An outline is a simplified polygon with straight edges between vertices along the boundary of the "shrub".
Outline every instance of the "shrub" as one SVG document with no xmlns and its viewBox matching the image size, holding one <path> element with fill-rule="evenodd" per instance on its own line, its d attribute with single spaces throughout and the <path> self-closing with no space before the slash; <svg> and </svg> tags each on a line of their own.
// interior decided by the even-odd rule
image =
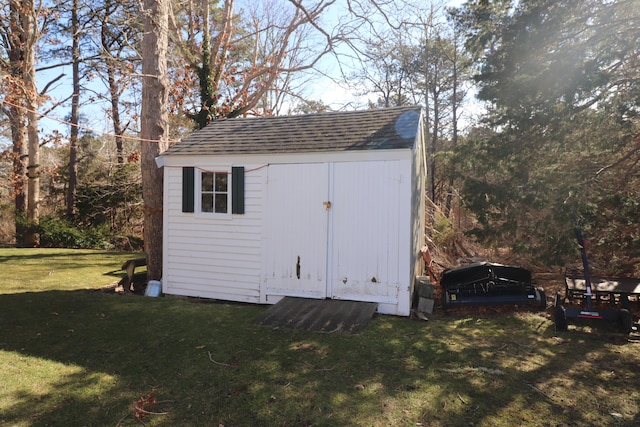
<svg viewBox="0 0 640 427">
<path fill-rule="evenodd" d="M 435 213 L 435 220 L 433 224 L 433 240 L 436 246 L 441 247 L 446 247 L 453 248 L 456 236 L 455 231 L 451 222 L 448 218 L 439 212 Z"/>
<path fill-rule="evenodd" d="M 84 229 L 77 228 L 67 220 L 62 219 L 51 216 L 45 216 L 40 219 L 38 227 L 38 232 L 40 236 L 40 247 L 46 247 L 69 248 L 99 248 L 106 249 L 112 246 L 108 241 L 108 236 L 104 229 L 99 227 L 95 227 Z"/>
<path fill-rule="evenodd" d="M 38 225 L 33 222 L 29 220 L 25 212 L 15 212 L 15 224 L 16 232 L 15 239 L 17 247 L 21 247 L 25 245 L 25 236 L 30 233 L 37 232 Z"/>
</svg>

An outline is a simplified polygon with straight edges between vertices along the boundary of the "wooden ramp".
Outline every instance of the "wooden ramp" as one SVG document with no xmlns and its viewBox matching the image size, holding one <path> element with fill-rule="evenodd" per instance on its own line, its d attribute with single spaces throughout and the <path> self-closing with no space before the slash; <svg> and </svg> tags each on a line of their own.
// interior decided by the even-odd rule
<svg viewBox="0 0 640 427">
<path fill-rule="evenodd" d="M 377 309 L 377 303 L 341 300 L 296 298 L 292 297 L 285 297 L 277 303 L 268 308 L 255 319 L 253 323 L 279 328 L 299 329 L 329 333 L 337 332 L 356 333 L 362 331 Z"/>
</svg>

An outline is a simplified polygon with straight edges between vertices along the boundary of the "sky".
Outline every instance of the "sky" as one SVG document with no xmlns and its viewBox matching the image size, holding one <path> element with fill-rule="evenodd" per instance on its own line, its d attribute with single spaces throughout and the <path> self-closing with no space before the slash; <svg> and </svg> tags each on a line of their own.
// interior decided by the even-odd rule
<svg viewBox="0 0 640 427">
<path fill-rule="evenodd" d="M 375 100 L 375 95 L 359 96 L 342 82 L 340 69 L 333 55 L 327 55 L 319 65 L 320 70 L 328 76 L 317 75 L 308 82 L 304 94 L 309 99 L 320 100 L 334 110 L 345 110 L 365 108 L 369 99 Z M 93 130 L 97 133 L 110 133 L 112 128 L 107 113 L 109 106 L 106 100 L 102 101 L 95 99 L 89 101 L 86 95 L 82 97 L 83 104 L 81 111 L 83 118 L 83 125 Z M 72 67 L 68 66 L 61 69 L 56 69 L 47 73 L 38 73 L 38 83 L 41 90 L 53 77 L 63 73 L 68 77 L 51 87 L 49 94 L 55 100 L 62 100 L 69 96 L 71 89 L 70 79 Z M 63 135 L 69 135 L 69 125 L 44 117 L 40 121 L 39 125 L 44 134 L 57 130 Z M 340 8 L 344 8 L 344 0 L 339 1 L 327 23 L 330 27 L 332 19 L 339 19 Z M 50 115 L 62 119 L 70 113 L 70 106 L 59 108 Z M 460 6 L 464 0 L 451 0 L 445 6 Z M 243 6 L 243 2 L 256 0 L 236 0 L 236 11 Z M 99 91 L 105 91 L 101 87 Z"/>
<path fill-rule="evenodd" d="M 368 101 L 375 101 L 377 95 L 357 95 L 354 90 L 348 88 L 344 82 L 341 82 L 341 76 L 340 67 L 333 56 L 329 55 L 326 60 L 320 63 L 320 68 L 322 72 L 328 75 L 328 77 L 317 77 L 311 84 L 309 90 L 310 98 L 316 100 L 320 100 L 326 105 L 335 110 L 347 110 L 357 108 L 366 108 Z M 443 2 L 443 8 L 458 7 L 462 5 L 465 0 L 451 0 Z M 345 61 L 342 65 L 344 70 L 349 71 L 349 64 Z M 422 3 L 426 6 L 429 1 L 423 0 Z"/>
</svg>

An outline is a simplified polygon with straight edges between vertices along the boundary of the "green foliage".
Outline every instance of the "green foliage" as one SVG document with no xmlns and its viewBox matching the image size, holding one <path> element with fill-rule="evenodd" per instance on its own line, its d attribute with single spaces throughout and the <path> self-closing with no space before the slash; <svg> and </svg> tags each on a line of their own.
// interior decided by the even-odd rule
<svg viewBox="0 0 640 427">
<path fill-rule="evenodd" d="M 106 228 L 102 227 L 79 228 L 73 225 L 70 221 L 52 216 L 45 216 L 40 219 L 37 231 L 40 237 L 40 246 L 48 248 L 97 248 L 108 249 L 113 247 L 108 241 L 109 236 Z"/>
<path fill-rule="evenodd" d="M 66 200 L 68 176 L 68 168 L 55 169 L 50 166 L 51 175 L 42 181 L 48 183 L 42 187 L 42 200 L 40 205 L 41 217 L 38 223 L 30 224 L 23 213 L 16 218 L 17 231 L 16 242 L 21 247 L 25 231 L 34 231 L 39 234 L 41 247 L 76 248 L 110 248 L 116 246 L 130 250 L 139 250 L 141 245 L 131 243 L 139 240 L 136 236 L 142 221 L 141 205 L 142 195 L 140 176 L 140 165 L 136 163 L 114 164 L 115 150 L 110 153 L 105 147 L 105 141 L 90 134 L 83 134 L 79 141 L 78 154 L 78 177 L 75 212 L 72 216 L 66 216 Z M 44 164 L 65 164 L 69 157 L 69 147 L 58 147 L 54 146 L 42 151 Z M 126 147 L 127 151 L 135 153 L 132 143 Z"/>
<path fill-rule="evenodd" d="M 610 273 L 622 269 L 637 252 L 637 211 L 633 211 L 640 199 L 640 120 L 640 68 L 637 63 L 640 34 L 633 28 L 640 19 L 640 10 L 635 2 L 559 1 L 534 0 L 529 2 L 484 2 L 468 4 L 457 14 L 467 32 L 467 44 L 478 60 L 479 97 L 491 104 L 483 130 L 471 134 L 458 148 L 455 164 L 463 184 L 463 202 L 477 215 L 480 225 L 474 232 L 482 241 L 511 246 L 515 251 L 526 252 L 547 263 L 560 264 L 577 256 L 573 227 L 578 223 L 601 243 L 592 249 L 595 259 L 611 258 L 605 265 Z"/>
<path fill-rule="evenodd" d="M 106 249 L 114 248 L 109 241 L 109 233 L 107 227 L 97 227 L 81 228 L 74 225 L 72 221 L 52 215 L 47 215 L 40 218 L 38 223 L 30 222 L 24 213 L 17 213 L 15 221 L 17 229 L 23 231 L 16 234 L 16 246 L 21 247 L 24 243 L 24 233 L 30 232 L 39 236 L 39 241 L 40 247 L 49 248 L 78 248 L 93 249 L 97 248 Z"/>
<path fill-rule="evenodd" d="M 325 105 L 321 100 L 302 100 L 293 108 L 292 114 L 311 114 L 316 113 L 327 112 L 331 110 L 329 106 Z"/>
<path fill-rule="evenodd" d="M 453 247 L 454 242 L 455 238 L 455 233 L 453 225 L 449 219 L 440 212 L 436 212 L 435 217 L 435 221 L 433 225 L 433 235 L 432 237 L 435 245 L 440 248 L 449 248 Z"/>
<path fill-rule="evenodd" d="M 637 223 L 638 213 L 640 209 L 640 199 L 622 194 L 611 194 L 602 198 L 597 206 L 593 206 L 589 213 L 581 219 L 586 228 L 585 237 L 591 243 L 590 248 L 594 254 L 593 258 L 596 265 L 606 266 L 610 269 L 612 274 L 625 275 L 636 277 L 640 274 L 640 267 L 637 263 L 640 259 L 640 228 Z"/>
<path fill-rule="evenodd" d="M 81 140 L 78 168 L 78 180 L 74 215 L 67 217 L 63 211 L 62 200 L 66 193 L 65 183 L 67 179 L 66 170 L 55 177 L 60 180 L 60 184 L 51 187 L 50 204 L 55 205 L 56 195 L 60 201 L 50 215 L 62 218 L 55 226 L 55 231 L 47 229 L 49 233 L 43 244 L 59 247 L 86 247 L 92 242 L 98 243 L 98 247 L 105 247 L 104 240 L 121 249 L 130 250 L 141 250 L 139 235 L 142 226 L 142 190 L 139 163 L 113 164 L 112 158 L 106 158 L 103 152 L 104 142 L 100 139 L 85 135 Z M 68 156 L 68 150 L 60 149 L 55 154 L 65 160 Z M 133 151 L 135 147 L 129 146 L 126 151 Z M 66 235 L 61 231 L 68 227 Z"/>
<path fill-rule="evenodd" d="M 124 164 L 118 166 L 112 171 L 98 171 L 85 177 L 79 185 L 77 194 L 75 222 L 79 225 L 88 227 L 99 226 L 108 226 L 114 230 L 121 230 L 140 216 L 139 205 L 142 198 L 142 187 L 139 177 L 139 164 Z"/>
<path fill-rule="evenodd" d="M 22 248 L 25 244 L 25 236 L 30 233 L 32 233 L 37 230 L 38 225 L 34 223 L 28 219 L 25 212 L 15 212 L 15 224 L 17 232 L 15 237 L 17 246 Z"/>
</svg>

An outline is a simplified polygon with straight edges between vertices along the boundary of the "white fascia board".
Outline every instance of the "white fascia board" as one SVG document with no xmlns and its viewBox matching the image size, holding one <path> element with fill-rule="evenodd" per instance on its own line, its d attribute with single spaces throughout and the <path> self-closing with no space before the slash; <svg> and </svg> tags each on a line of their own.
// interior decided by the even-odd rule
<svg viewBox="0 0 640 427">
<path fill-rule="evenodd" d="M 198 155 L 182 154 L 178 155 L 162 156 L 163 160 L 165 166 L 175 167 L 180 166 L 192 166 L 205 163 L 208 164 L 213 161 L 217 164 L 294 164 L 340 162 L 372 161 L 404 160 L 412 157 L 413 153 L 413 149 L 396 149 L 394 150 L 360 150 L 333 152 L 258 154 L 207 155 Z"/>
</svg>

